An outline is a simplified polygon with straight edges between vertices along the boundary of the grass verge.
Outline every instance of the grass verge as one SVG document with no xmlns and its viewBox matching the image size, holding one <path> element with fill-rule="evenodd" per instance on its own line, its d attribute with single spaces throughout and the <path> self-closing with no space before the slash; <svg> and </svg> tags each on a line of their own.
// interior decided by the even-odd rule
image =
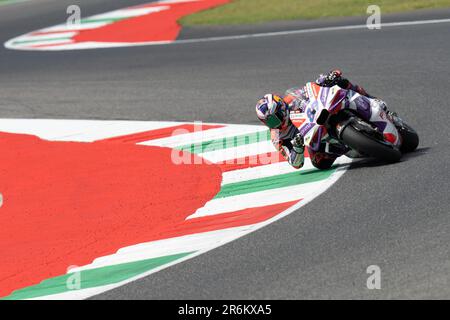
<svg viewBox="0 0 450 320">
<path fill-rule="evenodd" d="M 4 5 L 12 3 L 27 1 L 28 0 L 0 0 L 0 5 Z"/>
<path fill-rule="evenodd" d="M 378 5 L 381 9 L 381 13 L 391 13 L 416 10 L 418 9 L 450 7 L 450 0 L 235 0 L 228 4 L 181 18 L 180 23 L 185 26 L 202 25 L 222 25 L 245 24 L 254 24 L 272 21 L 304 19 L 314 19 L 330 17 L 335 17 L 367 15 L 367 7 L 370 5 Z"/>
</svg>

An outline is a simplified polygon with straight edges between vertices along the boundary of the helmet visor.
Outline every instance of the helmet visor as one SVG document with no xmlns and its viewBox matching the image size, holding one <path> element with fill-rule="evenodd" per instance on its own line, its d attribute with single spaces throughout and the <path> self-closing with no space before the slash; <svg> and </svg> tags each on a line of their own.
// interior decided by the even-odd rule
<svg viewBox="0 0 450 320">
<path fill-rule="evenodd" d="M 276 129 L 280 127 L 282 123 L 282 122 L 277 116 L 273 115 L 269 115 L 267 118 L 266 123 L 268 127 L 272 129 Z"/>
</svg>

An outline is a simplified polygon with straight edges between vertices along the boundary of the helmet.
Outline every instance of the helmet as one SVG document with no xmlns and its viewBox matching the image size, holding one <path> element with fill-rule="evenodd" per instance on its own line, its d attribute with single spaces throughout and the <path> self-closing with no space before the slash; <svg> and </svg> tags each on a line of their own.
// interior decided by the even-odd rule
<svg viewBox="0 0 450 320">
<path fill-rule="evenodd" d="M 288 115 L 288 109 L 286 104 L 283 99 L 279 96 L 275 94 L 267 94 L 257 102 L 256 108 L 256 112 L 259 119 L 267 126 L 272 129 L 277 129 L 284 128 L 287 126 L 289 118 Z"/>
</svg>

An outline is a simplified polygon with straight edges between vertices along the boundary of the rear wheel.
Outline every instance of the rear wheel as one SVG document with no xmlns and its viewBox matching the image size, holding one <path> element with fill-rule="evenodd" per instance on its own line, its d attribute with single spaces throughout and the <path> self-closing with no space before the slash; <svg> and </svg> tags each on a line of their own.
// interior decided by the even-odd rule
<svg viewBox="0 0 450 320">
<path fill-rule="evenodd" d="M 341 138 L 348 146 L 364 155 L 376 158 L 383 161 L 391 163 L 399 161 L 401 157 L 402 153 L 397 149 L 362 132 L 356 129 L 350 124 L 345 127 L 341 134 Z"/>
</svg>

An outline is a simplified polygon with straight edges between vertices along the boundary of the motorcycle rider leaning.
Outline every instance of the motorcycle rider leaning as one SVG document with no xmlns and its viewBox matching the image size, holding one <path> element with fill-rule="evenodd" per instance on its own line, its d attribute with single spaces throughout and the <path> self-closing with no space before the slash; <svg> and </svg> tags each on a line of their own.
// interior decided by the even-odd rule
<svg viewBox="0 0 450 320">
<path fill-rule="evenodd" d="M 271 93 L 267 94 L 257 102 L 256 111 L 258 117 L 260 121 L 270 128 L 271 136 L 272 141 L 276 148 L 293 167 L 298 169 L 302 167 L 304 163 L 304 155 L 305 147 L 303 139 L 298 130 L 292 123 L 289 118 L 289 111 L 296 111 L 304 112 L 309 100 L 306 87 L 294 88 L 287 90 L 284 97 Z M 367 98 L 372 109 L 382 109 L 395 122 L 397 119 L 396 114 L 387 110 L 386 104 L 382 101 L 370 95 L 361 87 L 357 85 L 353 85 L 349 80 L 343 77 L 341 70 L 334 70 L 326 74 L 321 74 L 315 82 L 320 86 L 327 87 L 331 87 L 337 85 L 343 89 L 352 90 Z M 342 153 L 343 149 L 337 150 L 335 145 L 325 142 L 321 142 L 318 152 L 308 148 L 308 152 L 312 163 L 316 168 L 323 169 L 327 169 L 331 167 L 334 162 Z"/>
</svg>

